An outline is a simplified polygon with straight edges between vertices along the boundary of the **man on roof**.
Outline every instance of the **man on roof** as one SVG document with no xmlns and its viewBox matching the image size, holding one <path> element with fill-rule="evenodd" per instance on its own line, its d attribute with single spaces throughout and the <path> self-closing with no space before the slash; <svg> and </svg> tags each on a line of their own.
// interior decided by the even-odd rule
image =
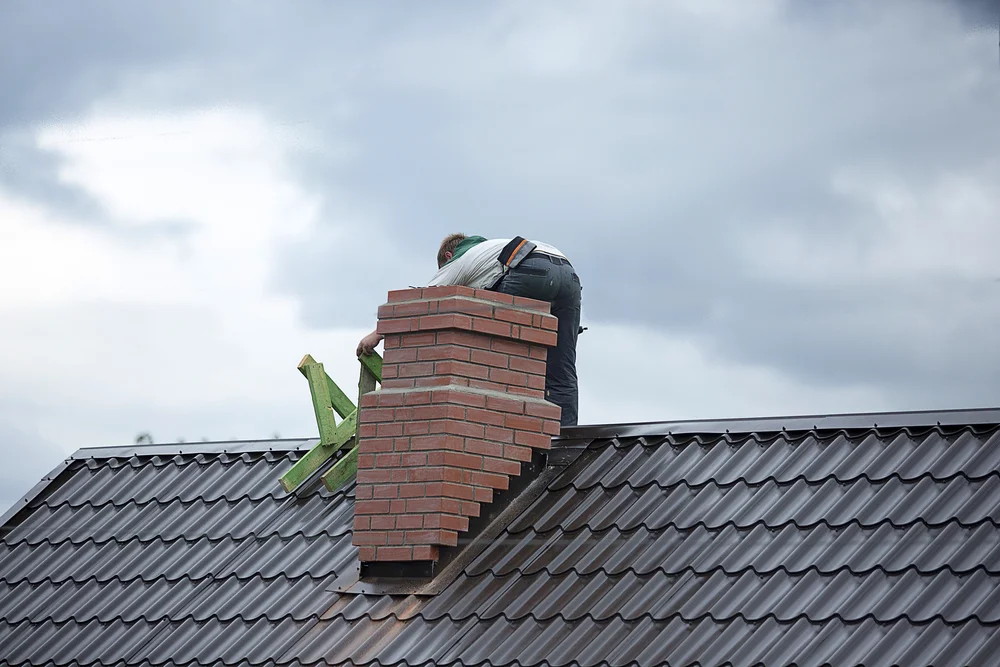
<svg viewBox="0 0 1000 667">
<path fill-rule="evenodd" d="M 449 235 L 442 241 L 437 256 L 438 271 L 426 286 L 459 285 L 550 302 L 551 314 L 558 319 L 557 344 L 547 352 L 545 398 L 561 408 L 561 426 L 577 425 L 578 413 L 578 384 L 576 368 L 576 349 L 581 317 L 581 282 L 572 265 L 564 254 L 551 245 L 518 237 L 511 239 L 490 239 L 458 233 Z M 356 354 L 371 354 L 383 337 L 374 330 L 360 341 Z"/>
</svg>

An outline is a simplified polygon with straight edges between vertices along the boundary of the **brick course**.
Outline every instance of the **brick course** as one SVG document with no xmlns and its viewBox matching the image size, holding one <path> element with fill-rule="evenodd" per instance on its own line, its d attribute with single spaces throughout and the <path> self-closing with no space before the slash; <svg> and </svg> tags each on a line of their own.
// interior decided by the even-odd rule
<svg viewBox="0 0 1000 667">
<path fill-rule="evenodd" d="M 440 546 L 455 546 L 459 533 L 468 530 L 470 517 L 480 516 L 482 504 L 493 502 L 494 491 L 508 489 L 511 477 L 521 474 L 521 463 L 531 460 L 532 449 L 549 449 L 551 437 L 559 433 L 559 408 L 543 399 L 547 348 L 556 343 L 557 320 L 549 314 L 549 303 L 462 287 L 452 286 L 393 291 L 379 310 L 378 331 L 384 335 L 383 388 L 362 397 L 359 415 L 359 452 L 353 541 L 363 562 L 437 560 Z"/>
</svg>

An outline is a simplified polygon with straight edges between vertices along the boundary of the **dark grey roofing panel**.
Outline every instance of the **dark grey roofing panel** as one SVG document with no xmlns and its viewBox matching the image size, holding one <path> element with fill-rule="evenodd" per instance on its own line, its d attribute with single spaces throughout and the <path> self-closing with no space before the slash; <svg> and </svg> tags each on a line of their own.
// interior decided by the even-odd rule
<svg viewBox="0 0 1000 667">
<path fill-rule="evenodd" d="M 641 427 L 642 436 L 583 440 L 584 453 L 442 592 L 436 597 L 349 595 L 328 591 L 332 582 L 358 564 L 350 538 L 354 488 L 332 495 L 314 479 L 292 495 L 282 493 L 276 479 L 301 454 L 297 444 L 278 451 L 265 442 L 205 445 L 179 456 L 166 449 L 95 449 L 96 459 L 81 453 L 5 525 L 0 547 L 0 642 L 7 665 L 317 665 L 321 664 L 666 665 L 973 665 L 994 666 L 1000 644 L 1000 428 L 982 421 L 988 413 L 934 414 L 943 425 L 897 415 L 898 428 L 869 428 L 863 415 L 822 419 L 827 430 L 764 431 L 762 420 L 742 432 L 718 422 L 705 430 Z"/>
</svg>

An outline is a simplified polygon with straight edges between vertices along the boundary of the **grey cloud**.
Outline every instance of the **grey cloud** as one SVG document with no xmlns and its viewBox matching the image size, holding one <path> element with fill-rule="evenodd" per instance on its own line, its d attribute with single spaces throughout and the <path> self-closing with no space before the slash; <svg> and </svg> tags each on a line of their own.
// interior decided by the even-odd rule
<svg viewBox="0 0 1000 667">
<path fill-rule="evenodd" d="M 440 3 L 417 16 L 354 6 L 299 2 L 291 12 L 260 5 L 184 4 L 154 19 L 112 3 L 89 7 L 79 22 L 99 25 L 95 36 L 80 30 L 43 62 L 39 84 L 19 75 L 2 81 L 29 93 L 6 117 L 38 118 L 81 110 L 93 97 L 113 95 L 141 107 L 251 104 L 283 122 L 303 122 L 322 142 L 295 164 L 304 184 L 325 196 L 323 226 L 310 241 L 286 249 L 275 271 L 276 286 L 301 298 L 305 320 L 314 326 L 370 324 L 386 289 L 417 283 L 431 274 L 437 240 L 459 229 L 493 236 L 520 233 L 553 242 L 570 254 L 583 276 L 586 316 L 592 323 L 631 322 L 698 339 L 727 360 L 767 364 L 812 384 L 865 382 L 892 389 L 901 407 L 990 402 L 1000 388 L 995 347 L 983 333 L 1000 325 L 993 288 L 941 278 L 904 287 L 876 277 L 864 287 L 816 286 L 756 275 L 745 262 L 745 238 L 776 229 L 801 237 L 818 253 L 831 241 L 870 251 L 885 233 L 873 208 L 831 187 L 837 170 L 857 166 L 886 168 L 911 190 L 924 191 L 942 173 L 996 174 L 991 162 L 1000 150 L 1000 84 L 995 36 L 979 30 L 995 19 L 996 2 L 811 3 L 792 1 L 770 22 L 723 27 L 673 16 L 666 5 L 635 3 L 609 15 L 600 3 L 581 5 L 570 15 L 546 19 L 559 5 Z M 147 71 L 180 71 L 178 87 L 142 86 Z M 42 30 L 56 38 L 72 29 L 50 24 Z M 540 63 L 537 53 L 566 57 Z M 531 51 L 539 33 L 547 49 Z M 331 229 L 350 229 L 347 240 Z"/>
</svg>

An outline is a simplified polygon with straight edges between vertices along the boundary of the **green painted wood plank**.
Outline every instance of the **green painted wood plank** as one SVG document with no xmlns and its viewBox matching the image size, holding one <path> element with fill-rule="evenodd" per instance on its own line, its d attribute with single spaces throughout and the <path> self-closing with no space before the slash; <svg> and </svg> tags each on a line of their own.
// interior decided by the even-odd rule
<svg viewBox="0 0 1000 667">
<path fill-rule="evenodd" d="M 381 356 L 376 352 L 374 352 L 370 355 L 362 354 L 359 359 L 363 366 L 368 369 L 380 384 L 382 380 L 382 367 L 383 361 Z"/>
<path fill-rule="evenodd" d="M 332 407 L 341 418 L 346 418 L 356 407 L 352 401 L 324 371 L 325 380 Z M 308 378 L 306 367 L 313 365 L 322 365 L 314 359 L 311 355 L 307 354 L 302 359 L 299 364 L 298 368 L 301 373 Z"/>
<path fill-rule="evenodd" d="M 356 411 L 349 415 L 337 426 L 329 444 L 318 444 L 310 450 L 289 469 L 279 480 L 282 487 L 286 492 L 290 492 L 296 488 L 317 470 L 339 450 L 355 436 L 357 425 L 357 415 Z M 355 458 L 355 471 L 356 469 L 356 456 Z"/>
<path fill-rule="evenodd" d="M 356 444 L 351 450 L 340 459 L 323 475 L 322 479 L 327 488 L 331 491 L 335 491 L 355 477 L 357 473 L 358 453 L 358 447 Z"/>
<path fill-rule="evenodd" d="M 332 441 L 337 426 L 332 407 L 332 401 L 325 371 L 321 363 L 312 363 L 299 367 L 307 379 L 319 432 L 320 444 L 327 445 Z"/>
</svg>

